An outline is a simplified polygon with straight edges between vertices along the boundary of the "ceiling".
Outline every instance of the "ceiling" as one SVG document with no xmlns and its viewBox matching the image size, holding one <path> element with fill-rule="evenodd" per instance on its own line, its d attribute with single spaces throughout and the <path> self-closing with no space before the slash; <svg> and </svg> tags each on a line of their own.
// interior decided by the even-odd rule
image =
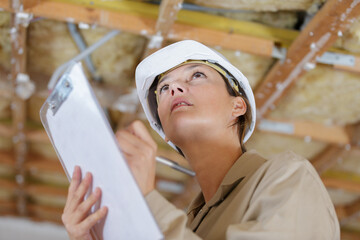
<svg viewBox="0 0 360 240">
<path fill-rule="evenodd" d="M 76 27 L 76 32 L 86 46 L 92 45 L 110 31 L 116 29 L 122 31 L 92 53 L 90 60 L 93 68 L 83 62 L 84 67 L 99 100 L 107 112 L 114 130 L 137 118 L 145 120 L 144 115 L 133 93 L 135 66 L 146 56 L 160 47 L 181 39 L 195 39 L 214 48 L 225 56 L 246 75 L 255 94 L 259 116 L 256 131 L 247 144 L 247 149 L 255 149 L 266 157 L 289 149 L 304 156 L 311 161 L 319 173 L 336 207 L 342 230 L 342 239 L 358 239 L 360 235 L 360 117 L 360 5 L 357 1 L 344 1 L 340 4 L 333 0 L 323 1 L 306 0 L 294 1 L 269 0 L 265 1 L 239 1 L 229 0 L 217 1 L 193 0 L 189 1 L 171 0 L 156 1 L 40 0 L 18 1 L 0 0 L 0 96 L 0 214 L 26 216 L 36 220 L 59 222 L 66 197 L 67 179 L 39 119 L 39 110 L 48 95 L 46 86 L 53 72 L 61 65 L 81 52 L 69 29 L 69 23 Z M 199 189 L 194 179 L 159 164 L 157 168 L 157 187 L 168 199 L 181 208 L 186 206 Z M 159 146 L 159 153 L 188 167 L 186 161 L 168 147 L 155 133 L 151 132 Z M 24 72 L 23 82 L 15 77 Z"/>
</svg>

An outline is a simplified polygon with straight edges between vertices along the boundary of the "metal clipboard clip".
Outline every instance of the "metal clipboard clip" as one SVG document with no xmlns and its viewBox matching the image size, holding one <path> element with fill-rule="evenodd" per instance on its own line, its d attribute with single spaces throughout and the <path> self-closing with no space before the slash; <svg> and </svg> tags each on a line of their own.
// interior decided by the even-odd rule
<svg viewBox="0 0 360 240">
<path fill-rule="evenodd" d="M 72 80 L 70 77 L 68 72 L 63 75 L 50 95 L 46 102 L 48 104 L 48 108 L 52 111 L 53 115 L 54 116 L 57 112 L 61 106 L 66 100 L 69 95 L 72 92 L 73 88 Z M 70 69 L 72 66 L 71 64 Z"/>
</svg>

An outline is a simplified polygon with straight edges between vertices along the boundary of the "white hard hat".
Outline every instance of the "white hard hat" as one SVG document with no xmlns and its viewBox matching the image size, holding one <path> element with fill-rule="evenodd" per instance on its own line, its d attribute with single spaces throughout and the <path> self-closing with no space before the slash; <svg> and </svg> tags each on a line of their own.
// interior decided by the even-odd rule
<svg viewBox="0 0 360 240">
<path fill-rule="evenodd" d="M 198 42 L 191 40 L 183 40 L 175 43 L 161 49 L 144 59 L 137 67 L 135 76 L 138 95 L 147 118 L 152 128 L 165 140 L 165 136 L 157 115 L 157 109 L 154 105 L 154 99 L 150 99 L 148 95 L 153 96 L 155 95 L 148 92 L 157 76 L 190 60 L 203 60 L 220 66 L 233 76 L 237 80 L 238 84 L 245 94 L 250 105 L 252 117 L 252 121 L 246 133 L 245 132 L 244 143 L 248 140 L 254 131 L 256 118 L 256 109 L 254 97 L 252 90 L 246 77 L 224 57 L 219 53 Z M 168 144 L 177 150 L 176 146 L 169 141 Z"/>
</svg>

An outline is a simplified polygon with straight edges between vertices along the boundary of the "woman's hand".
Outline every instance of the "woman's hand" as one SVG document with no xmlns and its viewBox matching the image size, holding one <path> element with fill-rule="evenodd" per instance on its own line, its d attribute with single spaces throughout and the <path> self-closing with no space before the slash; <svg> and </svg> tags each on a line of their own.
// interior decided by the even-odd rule
<svg viewBox="0 0 360 240">
<path fill-rule="evenodd" d="M 155 165 L 156 167 L 155 159 L 157 151 L 157 145 L 150 135 L 146 127 L 141 121 L 137 120 L 132 123 L 126 128 L 118 131 L 116 135 L 118 142 L 126 159 L 135 179 L 137 182 L 144 196 L 146 195 L 154 189 L 155 181 Z"/>
<path fill-rule="evenodd" d="M 97 222 L 105 217 L 107 213 L 107 207 L 103 207 L 99 209 L 93 213 L 89 215 L 90 210 L 93 205 L 99 200 L 101 196 L 101 192 L 100 188 L 96 188 L 92 194 L 85 200 L 83 199 L 88 191 L 92 181 L 92 175 L 89 173 L 87 173 L 81 182 L 81 171 L 80 167 L 76 166 L 73 174 L 71 182 L 69 187 L 67 201 L 62 216 L 62 220 L 66 229 L 71 240 L 91 240 L 90 230 Z"/>
</svg>

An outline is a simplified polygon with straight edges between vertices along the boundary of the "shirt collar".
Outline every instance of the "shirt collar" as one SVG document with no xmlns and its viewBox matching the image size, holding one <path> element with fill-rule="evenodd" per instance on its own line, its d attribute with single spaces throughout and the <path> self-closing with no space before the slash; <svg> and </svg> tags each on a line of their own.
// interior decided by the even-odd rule
<svg viewBox="0 0 360 240">
<path fill-rule="evenodd" d="M 259 155 L 256 151 L 250 150 L 241 155 L 238 159 L 233 165 L 225 176 L 217 191 L 207 204 L 209 208 L 210 207 L 214 206 L 225 199 L 227 195 L 231 193 L 231 192 L 245 177 L 250 176 L 263 164 L 266 160 Z M 205 201 L 202 193 L 200 192 L 198 196 L 194 199 L 189 208 L 188 213 L 204 205 Z"/>
</svg>

